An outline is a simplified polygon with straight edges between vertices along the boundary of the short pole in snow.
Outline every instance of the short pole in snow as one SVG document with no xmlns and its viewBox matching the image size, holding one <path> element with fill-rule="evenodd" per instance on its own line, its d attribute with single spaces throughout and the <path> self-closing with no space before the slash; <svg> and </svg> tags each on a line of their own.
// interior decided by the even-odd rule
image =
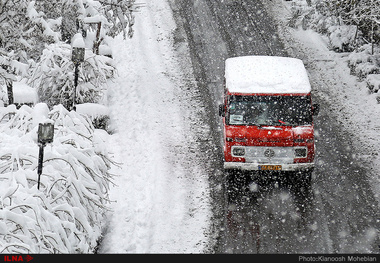
<svg viewBox="0 0 380 263">
<path fill-rule="evenodd" d="M 40 188 L 40 179 L 42 172 L 43 167 L 43 163 L 44 147 L 47 145 L 45 144 L 39 144 L 39 151 L 38 168 L 38 191 Z"/>
<path fill-rule="evenodd" d="M 38 167 L 37 171 L 38 177 L 38 183 L 37 187 L 39 191 L 40 185 L 40 179 L 42 172 L 43 167 L 43 163 L 44 147 L 45 147 L 47 143 L 51 143 L 53 142 L 54 134 L 54 124 L 50 123 L 41 123 L 39 124 L 38 133 L 38 138 L 39 152 Z"/>
<path fill-rule="evenodd" d="M 72 110 L 76 111 L 76 95 L 78 82 L 79 68 L 79 63 L 75 63 L 74 81 L 74 88 L 73 97 L 72 106 Z"/>
<path fill-rule="evenodd" d="M 84 62 L 85 54 L 85 44 L 80 32 L 73 37 L 72 44 L 72 63 L 73 61 L 75 67 L 74 78 L 74 84 L 73 99 L 71 107 L 73 107 L 70 109 L 75 111 L 76 107 L 75 108 L 76 100 L 76 92 L 78 83 L 79 67 L 80 63 Z"/>
</svg>

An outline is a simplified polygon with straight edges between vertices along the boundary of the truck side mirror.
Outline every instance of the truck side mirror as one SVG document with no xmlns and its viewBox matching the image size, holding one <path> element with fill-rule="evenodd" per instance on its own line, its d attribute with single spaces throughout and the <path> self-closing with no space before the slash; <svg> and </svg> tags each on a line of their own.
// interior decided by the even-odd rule
<svg viewBox="0 0 380 263">
<path fill-rule="evenodd" d="M 313 104 L 312 107 L 312 115 L 317 116 L 319 114 L 320 108 L 320 104 Z"/>
<path fill-rule="evenodd" d="M 219 116 L 224 117 L 225 117 L 225 109 L 224 104 L 220 104 L 219 107 Z"/>
</svg>

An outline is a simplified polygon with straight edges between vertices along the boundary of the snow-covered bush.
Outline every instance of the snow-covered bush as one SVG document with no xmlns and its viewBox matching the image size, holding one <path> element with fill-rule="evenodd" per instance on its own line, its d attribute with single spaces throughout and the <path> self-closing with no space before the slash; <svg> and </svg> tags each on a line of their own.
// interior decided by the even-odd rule
<svg viewBox="0 0 380 263">
<path fill-rule="evenodd" d="M 367 44 L 362 46 L 355 51 L 350 54 L 348 58 L 348 64 L 350 68 L 351 74 L 355 75 L 359 77 L 359 79 L 363 80 L 370 74 L 380 74 L 380 50 L 376 50 L 376 52 L 372 55 L 372 48 L 370 44 Z"/>
<path fill-rule="evenodd" d="M 351 0 L 317 0 L 309 1 L 309 5 L 302 1 L 295 1 L 292 6 L 292 15 L 289 24 L 295 27 L 302 25 L 304 29 L 309 28 L 313 29 L 320 33 L 325 34 L 331 39 L 331 48 L 337 51 L 342 52 L 352 51 L 359 45 L 366 43 L 371 43 L 373 47 L 376 44 L 380 44 L 380 1 L 374 0 L 353 1 Z"/>
<path fill-rule="evenodd" d="M 19 70 L 14 70 L 16 62 L 34 68 L 33 72 L 38 75 L 44 73 L 39 78 L 34 75 L 35 85 L 44 84 L 39 94 L 43 96 L 42 101 L 46 101 L 50 106 L 62 103 L 66 106 L 72 90 L 70 84 L 73 79 L 71 65 L 65 65 L 68 51 L 63 45 L 69 43 L 76 32 L 84 35 L 93 33 L 90 24 L 86 24 L 85 19 L 101 21 L 101 29 L 94 40 L 98 48 L 102 44 L 102 51 L 106 50 L 109 57 L 109 50 L 104 49 L 108 37 L 113 37 L 122 32 L 124 36 L 132 37 L 134 20 L 135 0 L 88 0 L 76 1 L 66 0 L 50 1 L 16 0 L 11 1 L 0 0 L 0 91 L 5 85 L 7 88 L 9 105 L 13 103 L 12 88 L 12 83 L 22 77 L 29 78 L 26 74 L 21 75 Z M 105 78 L 113 74 L 113 68 L 105 57 L 99 57 L 89 54 L 86 63 L 82 65 L 82 84 L 77 91 L 79 102 L 95 102 Z M 53 70 L 49 72 L 48 67 L 52 65 L 51 59 L 56 59 Z M 50 51 L 56 52 L 55 57 L 49 56 Z M 55 79 L 51 75 L 55 73 L 61 76 Z M 51 86 L 46 85 L 50 80 Z M 53 84 L 56 79 L 58 84 Z"/>
<path fill-rule="evenodd" d="M 289 25 L 295 28 L 301 27 L 305 30 L 308 29 L 312 29 L 319 33 L 326 35 L 330 41 L 330 48 L 338 52 L 347 52 L 352 51 L 361 40 L 358 37 L 363 35 L 356 25 L 345 25 L 342 17 L 333 15 L 331 4 L 323 1 L 314 1 L 308 6 L 305 1 L 294 2 L 292 9 L 292 17 L 289 18 Z"/>
<path fill-rule="evenodd" d="M 110 26 L 108 30 L 108 34 L 113 37 L 117 36 L 117 35 L 122 32 L 125 39 L 127 35 L 130 39 L 133 35 L 134 16 L 133 12 L 136 7 L 135 0 L 109 0 L 107 1 L 101 1 L 104 15 L 111 26 Z"/>
<path fill-rule="evenodd" d="M 89 253 L 93 252 L 100 237 L 106 208 L 110 177 L 108 171 L 112 162 L 108 159 L 104 141 L 106 135 L 104 131 L 94 129 L 90 121 L 73 111 L 69 112 L 61 105 L 54 107 L 50 113 L 46 104 L 37 104 L 34 109 L 24 106 L 17 110 L 13 105 L 0 109 L 0 253 Z M 40 190 L 37 189 L 37 174 L 38 158 L 37 135 L 38 123 L 48 120 L 55 122 L 55 135 L 53 143 L 45 147 L 45 153 L 41 178 Z"/>
<path fill-rule="evenodd" d="M 348 65 L 352 74 L 357 76 L 361 80 L 366 81 L 368 89 L 372 92 L 377 92 L 379 89 L 379 83 L 378 78 L 380 71 L 380 1 L 376 0 L 364 0 L 360 1 L 344 0 L 312 0 L 308 1 L 302 0 L 292 2 L 292 15 L 289 19 L 289 25 L 295 28 L 312 29 L 327 36 L 330 41 L 330 48 L 335 51 L 340 52 L 351 52 L 348 57 Z"/>
<path fill-rule="evenodd" d="M 111 132 L 109 129 L 109 120 L 110 120 L 109 116 L 110 112 L 109 113 L 109 108 L 103 105 L 94 103 L 85 103 L 83 104 L 78 104 L 76 108 L 77 113 L 82 114 L 88 117 L 92 122 L 95 128 L 100 129 L 106 130 L 107 132 Z"/>
<path fill-rule="evenodd" d="M 377 0 L 360 0 L 362 1 L 354 0 L 323 0 L 322 4 L 326 6 L 326 7 L 329 12 L 329 16 L 334 16 L 340 19 L 342 23 L 341 25 L 349 25 L 356 26 L 362 33 L 363 31 L 363 36 L 368 42 L 375 43 L 375 42 L 379 43 L 380 39 L 380 35 L 378 31 L 380 27 L 380 2 Z"/>
<path fill-rule="evenodd" d="M 368 89 L 372 92 L 375 93 L 377 93 L 380 89 L 380 74 L 369 74 L 367 77 L 367 81 L 366 79 Z"/>
<path fill-rule="evenodd" d="M 338 52 L 346 52 L 353 51 L 355 47 L 356 43 L 358 28 L 357 30 L 357 26 L 342 25 L 340 26 L 332 26 L 328 28 L 331 49 Z"/>
<path fill-rule="evenodd" d="M 32 76 L 29 82 L 30 85 L 38 89 L 39 97 L 41 101 L 46 103 L 51 107 L 55 105 L 61 104 L 70 109 L 72 101 L 74 89 L 74 64 L 71 60 L 71 46 L 64 43 L 59 43 L 47 46 L 43 53 L 40 61 L 33 70 Z M 85 61 L 79 66 L 79 74 L 78 85 L 76 91 L 76 103 L 92 103 L 97 102 L 102 95 L 104 85 L 108 79 L 113 77 L 115 73 L 115 68 L 112 64 L 112 60 L 108 57 L 99 55 L 95 55 L 92 51 L 87 49 L 86 52 Z"/>
</svg>

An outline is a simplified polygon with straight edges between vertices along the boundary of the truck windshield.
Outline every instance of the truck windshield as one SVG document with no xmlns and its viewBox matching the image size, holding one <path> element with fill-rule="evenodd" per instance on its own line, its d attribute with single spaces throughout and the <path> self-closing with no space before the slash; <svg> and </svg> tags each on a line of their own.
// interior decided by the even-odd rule
<svg viewBox="0 0 380 263">
<path fill-rule="evenodd" d="M 229 98 L 229 102 L 227 116 L 226 120 L 229 125 L 246 125 L 269 126 L 293 126 L 308 125 L 312 123 L 311 102 L 311 96 L 239 96 L 231 95 Z"/>
</svg>

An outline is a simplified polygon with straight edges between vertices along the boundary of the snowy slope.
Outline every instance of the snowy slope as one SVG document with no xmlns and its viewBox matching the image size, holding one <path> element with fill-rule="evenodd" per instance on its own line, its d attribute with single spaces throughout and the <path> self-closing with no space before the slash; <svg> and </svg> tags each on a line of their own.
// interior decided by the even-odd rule
<svg viewBox="0 0 380 263">
<path fill-rule="evenodd" d="M 347 149 L 353 148 L 355 152 L 354 159 L 371 169 L 371 174 L 367 176 L 371 184 L 374 195 L 380 204 L 380 179 L 379 175 L 380 167 L 380 158 L 379 154 L 380 144 L 379 136 L 380 126 L 380 106 L 378 102 L 378 94 L 370 94 L 365 82 L 361 82 L 354 76 L 350 74 L 348 63 L 350 53 L 339 53 L 329 50 L 329 42 L 325 37 L 311 30 L 294 29 L 286 26 L 287 18 L 290 17 L 290 9 L 291 3 L 284 2 L 280 0 L 276 0 L 268 4 L 268 6 L 276 16 L 277 21 L 281 35 L 286 40 L 288 52 L 293 56 L 303 60 L 310 75 L 310 79 L 314 94 L 330 102 L 330 106 L 335 111 L 328 113 L 335 115 L 345 130 L 349 132 L 352 139 L 352 145 L 347 145 Z"/>
<path fill-rule="evenodd" d="M 152 253 L 201 252 L 207 249 L 207 235 L 210 225 L 211 209 L 207 174 L 201 162 L 198 162 L 198 150 L 194 143 L 200 131 L 194 128 L 201 106 L 192 101 L 192 88 L 195 84 L 190 70 L 183 67 L 173 46 L 173 35 L 175 24 L 169 7 L 165 0 L 149 1 L 136 15 L 135 32 L 133 39 L 124 41 L 121 37 L 116 38 L 113 44 L 113 53 L 116 61 L 119 77 L 110 85 L 109 100 L 112 126 L 115 132 L 110 138 L 109 149 L 114 153 L 116 161 L 120 163 L 120 168 L 113 171 L 117 176 L 115 182 L 117 186 L 111 189 L 110 196 L 114 201 L 109 216 L 109 226 L 106 230 L 99 253 Z"/>
</svg>

